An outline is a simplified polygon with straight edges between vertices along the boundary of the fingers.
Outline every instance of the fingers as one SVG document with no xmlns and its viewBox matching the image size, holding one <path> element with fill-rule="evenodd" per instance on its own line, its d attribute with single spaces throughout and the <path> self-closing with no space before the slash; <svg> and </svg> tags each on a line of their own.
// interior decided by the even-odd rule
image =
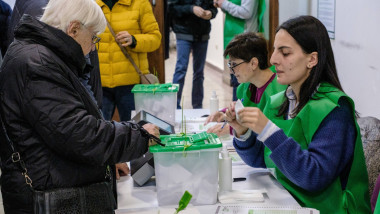
<svg viewBox="0 0 380 214">
<path fill-rule="evenodd" d="M 238 112 L 238 113 L 240 120 L 240 124 L 246 127 L 248 127 L 253 131 L 258 134 L 260 134 L 265 127 L 268 121 L 268 119 L 262 112 L 259 108 L 251 107 L 246 107 Z"/>
<path fill-rule="evenodd" d="M 159 136 L 159 127 L 153 124 L 149 123 L 145 124 L 143 126 L 144 130 L 145 129 L 151 134 L 157 136 Z"/>
<path fill-rule="evenodd" d="M 116 180 L 120 180 L 120 177 L 119 172 L 120 171 L 116 170 Z"/>
<path fill-rule="evenodd" d="M 116 36 L 116 38 L 115 38 L 117 42 L 122 44 L 123 46 L 127 46 L 131 45 L 133 41 L 132 36 L 133 35 L 131 35 L 126 31 L 121 31 L 123 32 L 119 32 Z"/>
<path fill-rule="evenodd" d="M 225 117 L 223 112 L 215 112 L 215 113 L 209 116 L 206 120 L 204 124 L 205 125 L 206 125 L 211 122 L 220 122 L 224 121 L 224 117 Z"/>
<path fill-rule="evenodd" d="M 125 163 L 119 163 L 115 165 L 116 169 L 116 179 L 119 180 L 121 176 L 125 176 L 129 174 L 130 170 L 127 164 Z"/>
<path fill-rule="evenodd" d="M 194 6 L 193 9 L 193 13 L 197 16 L 201 18 L 202 18 L 202 17 L 204 13 L 204 9 L 198 6 Z"/>
<path fill-rule="evenodd" d="M 207 133 L 213 133 L 217 135 L 218 137 L 229 134 L 230 127 L 227 123 L 224 127 L 223 126 L 223 123 L 219 123 L 215 125 L 216 126 L 210 127 L 207 131 Z M 222 130 L 222 126 L 223 128 Z"/>
</svg>

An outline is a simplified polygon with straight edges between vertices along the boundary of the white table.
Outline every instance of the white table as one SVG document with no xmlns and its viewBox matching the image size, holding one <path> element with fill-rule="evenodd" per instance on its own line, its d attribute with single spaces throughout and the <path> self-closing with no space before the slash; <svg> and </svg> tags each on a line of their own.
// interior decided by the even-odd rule
<svg viewBox="0 0 380 214">
<path fill-rule="evenodd" d="M 259 168 L 253 168 L 246 165 L 234 165 L 232 168 L 233 177 L 244 177 L 248 179 L 246 181 L 234 182 L 232 186 L 232 190 L 252 190 L 265 189 L 264 202 L 258 202 L 250 205 L 274 207 L 288 206 L 301 207 L 297 202 L 281 184 L 276 181 L 276 180 L 268 170 Z M 117 213 L 125 213 L 141 211 L 152 210 L 152 213 L 157 213 L 157 209 L 158 205 L 154 179 L 151 179 L 148 183 L 141 187 L 134 183 L 132 178 L 129 176 L 125 176 L 120 179 L 117 184 L 118 192 L 118 208 Z M 187 118 L 194 117 L 199 117 L 210 112 L 208 109 L 201 109 L 197 110 L 191 109 L 185 109 L 184 114 Z M 201 214 L 208 214 L 215 213 L 217 207 L 222 204 L 218 203 L 213 205 L 197 206 L 196 207 Z M 180 120 L 181 110 L 177 110 L 176 115 L 176 121 Z"/>
</svg>

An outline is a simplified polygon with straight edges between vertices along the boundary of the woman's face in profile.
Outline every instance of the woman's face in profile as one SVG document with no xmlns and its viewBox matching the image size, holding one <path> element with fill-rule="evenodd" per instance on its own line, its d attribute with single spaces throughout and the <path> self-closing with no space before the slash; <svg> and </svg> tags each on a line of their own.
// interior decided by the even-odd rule
<svg viewBox="0 0 380 214">
<path fill-rule="evenodd" d="M 90 28 L 86 28 L 86 27 L 82 25 L 82 28 L 79 30 L 81 31 L 78 36 L 76 40 L 81 46 L 84 54 L 85 55 L 90 54 L 88 53 L 92 50 L 95 50 L 95 45 L 93 42 L 94 38 L 96 37 L 96 33 L 91 30 Z"/>
<path fill-rule="evenodd" d="M 69 26 L 67 32 L 67 34 L 73 38 L 81 47 L 84 54 L 85 55 L 89 54 L 90 50 L 95 50 L 95 45 L 94 41 L 99 41 L 95 39 L 96 37 L 97 39 L 96 34 L 91 28 L 84 26 L 81 22 L 77 21 L 72 21 Z"/>
<path fill-rule="evenodd" d="M 277 73 L 277 79 L 280 84 L 287 85 L 291 85 L 299 88 L 309 75 L 310 69 L 307 68 L 310 58 L 310 54 L 305 54 L 301 47 L 291 35 L 284 29 L 280 29 L 277 33 L 275 37 L 274 46 L 274 51 L 269 62 L 275 66 Z"/>
</svg>

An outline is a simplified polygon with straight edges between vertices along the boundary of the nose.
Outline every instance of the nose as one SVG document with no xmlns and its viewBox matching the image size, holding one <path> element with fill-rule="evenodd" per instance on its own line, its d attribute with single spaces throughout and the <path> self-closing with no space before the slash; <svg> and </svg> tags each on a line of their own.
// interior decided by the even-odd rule
<svg viewBox="0 0 380 214">
<path fill-rule="evenodd" d="M 271 64 L 273 65 L 277 65 L 278 63 L 278 52 L 277 54 L 275 49 L 271 56 L 270 61 Z"/>
</svg>

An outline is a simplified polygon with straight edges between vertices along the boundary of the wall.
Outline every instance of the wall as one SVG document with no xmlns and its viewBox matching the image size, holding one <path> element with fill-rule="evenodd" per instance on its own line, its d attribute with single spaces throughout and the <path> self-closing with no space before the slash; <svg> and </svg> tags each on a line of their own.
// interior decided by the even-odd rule
<svg viewBox="0 0 380 214">
<path fill-rule="evenodd" d="M 331 41 L 333 47 L 338 73 L 344 90 L 355 102 L 357 110 L 362 117 L 367 116 L 374 116 L 380 119 L 380 67 L 379 63 L 380 57 L 380 43 L 378 38 L 380 34 L 380 26 L 378 22 L 380 15 L 378 12 L 380 8 L 380 1 L 376 0 L 364 0 L 360 1 L 352 0 L 336 0 L 335 29 L 335 39 Z M 317 16 L 317 0 L 280 0 L 280 23 L 288 18 L 296 15 L 307 14 Z"/>
<path fill-rule="evenodd" d="M 210 38 L 208 46 L 207 57 L 207 62 L 213 65 L 222 70 L 224 69 L 223 46 L 223 35 L 224 17 L 224 13 L 220 10 L 222 9 L 218 9 L 218 11 L 217 16 L 213 19 L 211 21 L 211 25 L 212 25 L 210 34 Z"/>
</svg>

